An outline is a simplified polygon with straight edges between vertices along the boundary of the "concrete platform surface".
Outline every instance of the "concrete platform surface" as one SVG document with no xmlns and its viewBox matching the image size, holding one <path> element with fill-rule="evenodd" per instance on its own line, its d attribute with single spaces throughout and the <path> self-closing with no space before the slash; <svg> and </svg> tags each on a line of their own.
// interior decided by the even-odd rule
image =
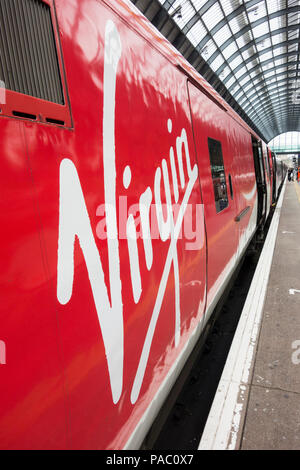
<svg viewBox="0 0 300 470">
<path fill-rule="evenodd" d="M 260 334 L 253 368 L 253 372 L 249 387 L 248 403 L 240 443 L 240 449 L 291 450 L 300 450 L 300 185 L 295 182 L 287 182 L 280 218 L 275 248 L 263 312 Z"/>
</svg>

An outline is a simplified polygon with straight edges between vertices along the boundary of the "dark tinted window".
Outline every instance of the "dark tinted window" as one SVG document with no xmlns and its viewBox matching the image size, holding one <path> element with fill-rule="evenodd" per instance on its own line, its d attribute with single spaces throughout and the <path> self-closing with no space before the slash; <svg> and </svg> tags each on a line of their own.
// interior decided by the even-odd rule
<svg viewBox="0 0 300 470">
<path fill-rule="evenodd" d="M 228 206 L 228 199 L 226 182 L 224 165 L 222 151 L 221 143 L 219 141 L 209 138 L 208 139 L 208 143 L 210 159 L 212 179 L 213 183 L 215 202 L 217 214 Z"/>
<path fill-rule="evenodd" d="M 63 93 L 60 74 L 50 7 L 40 0 L 0 0 L 0 80 L 4 82 L 6 89 L 64 105 Z"/>
<path fill-rule="evenodd" d="M 266 174 L 269 175 L 269 167 L 268 156 L 266 152 L 264 152 L 264 158 L 265 164 Z"/>
</svg>

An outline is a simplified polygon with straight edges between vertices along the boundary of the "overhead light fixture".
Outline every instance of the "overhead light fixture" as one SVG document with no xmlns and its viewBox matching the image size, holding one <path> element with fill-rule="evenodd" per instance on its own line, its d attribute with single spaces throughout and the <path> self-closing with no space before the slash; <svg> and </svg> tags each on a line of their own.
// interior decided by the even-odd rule
<svg viewBox="0 0 300 470">
<path fill-rule="evenodd" d="M 171 14 L 170 16 L 173 18 L 178 17 L 178 18 L 182 18 L 182 5 L 179 5 L 179 6 L 175 8 L 175 9 Z"/>
<path fill-rule="evenodd" d="M 204 46 L 201 50 L 200 52 L 202 56 L 203 56 L 207 57 L 208 55 L 208 47 L 206 46 Z"/>
<path fill-rule="evenodd" d="M 250 14 L 254 14 L 252 15 L 257 16 L 258 14 L 258 6 L 256 6 L 248 10 L 249 15 Z"/>
<path fill-rule="evenodd" d="M 257 44 L 257 47 L 262 48 L 264 47 L 265 42 L 263 39 L 261 42 L 260 40 Z"/>
</svg>

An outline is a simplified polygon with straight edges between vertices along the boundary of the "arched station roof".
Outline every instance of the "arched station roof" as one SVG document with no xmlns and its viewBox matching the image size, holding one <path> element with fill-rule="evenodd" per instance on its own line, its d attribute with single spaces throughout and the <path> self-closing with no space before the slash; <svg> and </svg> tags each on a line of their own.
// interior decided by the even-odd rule
<svg viewBox="0 0 300 470">
<path fill-rule="evenodd" d="M 133 0 L 132 1 L 197 70 L 264 140 L 268 142 L 280 133 L 300 130 L 300 77 L 299 58 L 300 0 Z"/>
</svg>

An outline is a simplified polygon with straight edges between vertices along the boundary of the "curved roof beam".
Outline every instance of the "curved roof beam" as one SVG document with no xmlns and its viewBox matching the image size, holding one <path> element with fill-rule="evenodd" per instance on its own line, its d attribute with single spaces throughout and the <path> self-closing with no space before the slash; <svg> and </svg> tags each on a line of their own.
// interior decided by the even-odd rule
<svg viewBox="0 0 300 470">
<path fill-rule="evenodd" d="M 265 66 L 274 62 L 278 60 L 283 59 L 290 56 L 290 53 L 286 52 L 275 57 L 273 57 L 257 64 L 250 69 L 245 72 L 244 74 L 239 77 L 239 81 L 241 82 L 244 78 L 246 78 L 253 72 L 259 69 L 263 66 Z M 257 74 L 255 78 L 259 76 L 263 76 L 264 72 L 263 71 L 259 73 L 261 74 Z M 231 85 L 228 89 L 230 92 L 234 87 L 234 85 Z M 291 63 L 287 62 L 287 65 L 291 65 L 294 63 L 298 64 L 297 60 L 296 63 L 294 60 L 294 62 L 290 64 Z M 299 54 L 294 54 L 297 55 Z M 244 83 L 243 86 L 245 85 Z"/>
<path fill-rule="evenodd" d="M 235 41 L 246 33 L 252 31 L 256 27 L 264 23 L 269 20 L 283 16 L 294 12 L 296 13 L 300 12 L 300 5 L 292 7 L 283 9 L 262 17 L 255 21 L 251 22 L 247 24 L 236 33 L 233 33 L 230 38 L 227 39 L 220 48 L 225 49 L 230 43 Z M 240 15 L 235 12 L 240 11 L 241 13 L 245 12 L 245 7 L 243 4 L 241 7 L 234 11 L 229 15 L 222 20 L 210 31 L 208 31 L 207 37 L 203 38 L 199 43 L 197 47 L 202 49 L 208 41 L 211 38 L 221 29 L 229 23 L 231 19 L 233 19 Z M 183 32 L 186 33 L 191 29 L 201 16 L 193 18 L 194 22 L 192 26 L 183 28 Z M 295 25 L 290 25 L 287 29 L 287 27 L 282 28 L 284 33 L 289 29 L 299 29 L 299 26 Z M 248 2 L 246 6 L 250 6 L 250 2 Z M 260 0 L 255 3 L 259 3 L 262 1 Z M 250 8 L 247 9 L 249 12 Z"/>
<path fill-rule="evenodd" d="M 288 80 L 284 78 L 273 83 L 277 85 L 277 87 L 272 89 L 267 88 L 266 90 L 261 93 L 259 92 L 260 93 L 255 92 L 248 96 L 247 95 L 247 99 L 251 102 L 251 98 L 255 98 L 255 96 L 258 96 L 260 100 L 263 99 L 267 99 L 269 98 L 273 100 L 273 97 L 276 95 L 282 96 L 284 91 L 287 94 L 293 94 L 295 90 L 296 89 L 290 88 L 288 90 L 286 85 Z M 243 107 L 248 106 L 246 98 L 242 101 L 241 99 L 241 104 L 243 104 Z"/>
<path fill-rule="evenodd" d="M 233 69 L 232 73 L 227 76 L 224 80 L 224 84 L 226 84 L 231 76 L 232 76 L 240 70 L 246 65 L 258 59 L 263 55 L 269 52 L 273 52 L 274 50 L 279 49 L 285 47 L 288 49 L 289 46 L 296 45 L 300 42 L 298 38 L 293 40 L 287 40 L 281 43 L 279 43 L 273 46 L 270 46 L 260 51 L 253 54 L 246 59 L 242 60 L 244 61 L 234 69 Z M 242 54 L 242 49 L 244 49 L 243 52 L 252 47 L 250 46 L 246 48 L 245 47 L 241 48 L 240 50 L 236 52 L 225 61 L 228 62 L 218 68 L 216 72 L 219 76 L 226 67 L 227 63 L 230 67 L 230 63 L 235 59 L 240 56 L 240 51 Z M 208 64 L 213 63 L 209 59 Z M 267 37 L 270 38 L 270 35 Z M 288 53 L 292 54 L 293 52 Z M 275 56 L 276 58 L 279 56 Z"/>
</svg>

